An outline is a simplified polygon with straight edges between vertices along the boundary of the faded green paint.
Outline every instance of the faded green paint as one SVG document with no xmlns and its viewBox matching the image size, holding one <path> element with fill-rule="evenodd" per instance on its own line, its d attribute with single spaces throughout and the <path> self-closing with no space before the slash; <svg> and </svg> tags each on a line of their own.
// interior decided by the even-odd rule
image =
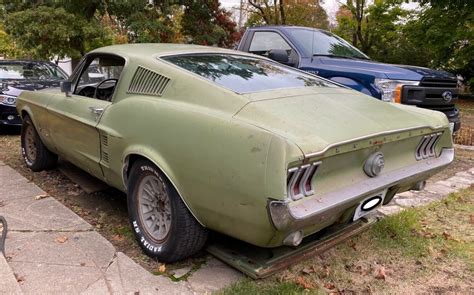
<svg viewBox="0 0 474 295">
<path fill-rule="evenodd" d="M 288 167 L 299 165 L 304 162 L 323 161 L 315 181 L 316 195 L 290 203 L 297 204 L 309 198 L 323 197 L 325 193 L 356 184 L 367 177 L 361 167 L 372 152 L 379 149 L 386 156 L 384 173 L 416 163 L 414 153 L 422 135 L 438 131 L 445 131 L 437 147 L 437 152 L 453 146 L 447 120 L 442 113 L 382 102 L 349 89 L 310 87 L 276 90 L 240 95 L 160 59 L 161 55 L 187 53 L 227 53 L 254 56 L 249 54 L 221 49 L 187 45 L 137 44 L 113 46 L 97 49 L 92 53 L 110 53 L 124 57 L 126 64 L 111 102 L 78 96 L 67 97 L 56 90 L 23 93 L 18 100 L 17 110 L 30 114 L 46 146 L 93 175 L 125 192 L 123 173 L 124 166 L 131 155 L 139 155 L 152 161 L 166 174 L 199 222 L 209 228 L 260 246 L 279 246 L 288 233 L 276 231 L 269 219 L 267 205 L 268 198 L 286 200 L 286 175 Z M 170 78 L 170 82 L 162 97 L 127 94 L 127 88 L 138 65 Z M 325 222 L 304 228 L 305 234 L 311 234 L 329 224 Z M 89 106 L 106 108 L 99 120 L 89 110 Z M 108 146 L 100 146 L 101 136 L 108 136 Z M 340 212 L 329 221 L 337 221 L 344 212 Z M 109 162 L 101 156 L 105 150 L 108 155 Z M 305 158 L 305 154 L 315 154 L 310 158 Z M 404 189 L 409 189 L 409 184 L 404 183 Z M 411 131 L 398 131 L 409 127 Z M 376 134 L 394 131 L 387 135 Z"/>
</svg>

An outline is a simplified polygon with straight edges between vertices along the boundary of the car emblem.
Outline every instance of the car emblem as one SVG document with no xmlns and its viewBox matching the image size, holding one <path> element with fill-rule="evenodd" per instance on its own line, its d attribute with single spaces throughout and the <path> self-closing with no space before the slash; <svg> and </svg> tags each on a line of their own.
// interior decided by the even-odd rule
<svg viewBox="0 0 474 295">
<path fill-rule="evenodd" d="M 445 102 L 449 102 L 451 101 L 453 97 L 453 93 L 450 91 L 445 91 L 442 93 L 442 97 Z"/>
<path fill-rule="evenodd" d="M 364 165 L 364 172 L 370 177 L 374 177 L 380 174 L 380 173 L 384 167 L 384 157 L 382 153 L 381 152 L 377 152 L 369 156 Z"/>
</svg>

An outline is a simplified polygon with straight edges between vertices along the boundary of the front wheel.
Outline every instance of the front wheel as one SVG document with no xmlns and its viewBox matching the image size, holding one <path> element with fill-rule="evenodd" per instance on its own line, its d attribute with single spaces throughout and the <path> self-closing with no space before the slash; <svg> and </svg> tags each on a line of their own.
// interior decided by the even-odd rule
<svg viewBox="0 0 474 295">
<path fill-rule="evenodd" d="M 207 238 L 207 230 L 196 221 L 172 185 L 156 167 L 151 162 L 144 160 L 138 160 L 131 168 L 128 186 L 128 208 L 130 220 L 136 238 L 146 254 L 163 262 L 172 262 L 183 259 L 196 253 L 204 246 Z"/>
<path fill-rule="evenodd" d="M 35 172 L 51 169 L 55 167 L 58 159 L 57 155 L 48 150 L 41 140 L 36 130 L 30 117 L 26 115 L 23 119 L 22 127 L 21 132 L 21 147 L 22 155 L 26 165 L 30 169 Z"/>
</svg>

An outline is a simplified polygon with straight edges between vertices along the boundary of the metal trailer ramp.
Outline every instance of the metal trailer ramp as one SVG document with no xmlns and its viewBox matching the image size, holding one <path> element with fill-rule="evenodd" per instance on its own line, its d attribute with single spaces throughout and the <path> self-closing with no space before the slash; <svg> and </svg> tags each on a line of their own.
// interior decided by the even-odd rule
<svg viewBox="0 0 474 295">
<path fill-rule="evenodd" d="M 305 238 L 298 247 L 290 247 L 284 246 L 276 248 L 260 248 L 235 239 L 219 235 L 218 239 L 214 239 L 206 249 L 211 254 L 224 262 L 249 276 L 254 279 L 259 279 L 267 277 L 279 271 L 313 256 L 323 252 L 343 241 L 360 233 L 368 229 L 377 219 L 374 217 L 370 218 L 362 218 L 358 221 L 345 226 L 331 227 L 317 234 Z"/>
</svg>

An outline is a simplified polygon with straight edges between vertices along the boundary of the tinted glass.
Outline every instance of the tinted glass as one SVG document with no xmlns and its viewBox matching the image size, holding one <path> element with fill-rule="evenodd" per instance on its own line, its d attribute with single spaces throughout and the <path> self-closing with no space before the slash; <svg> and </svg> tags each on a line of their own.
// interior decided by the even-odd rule
<svg viewBox="0 0 474 295">
<path fill-rule="evenodd" d="M 289 29 L 288 32 L 296 41 L 299 45 L 303 47 L 307 54 L 312 55 L 329 55 L 353 58 L 368 59 L 368 57 L 343 39 L 328 32 L 315 30 L 301 29 Z"/>
<path fill-rule="evenodd" d="M 199 55 L 181 55 L 164 57 L 162 58 L 182 68 L 199 75 L 233 91 L 240 93 L 245 93 L 277 89 L 301 87 L 338 87 L 333 84 L 309 75 L 279 65 L 279 64 L 255 58 L 235 55 L 207 54 Z"/>
<path fill-rule="evenodd" d="M 67 79 L 67 75 L 61 70 L 56 66 L 47 63 L 35 62 L 0 62 L 0 80 L 17 80 L 50 81 L 63 80 Z"/>
</svg>

